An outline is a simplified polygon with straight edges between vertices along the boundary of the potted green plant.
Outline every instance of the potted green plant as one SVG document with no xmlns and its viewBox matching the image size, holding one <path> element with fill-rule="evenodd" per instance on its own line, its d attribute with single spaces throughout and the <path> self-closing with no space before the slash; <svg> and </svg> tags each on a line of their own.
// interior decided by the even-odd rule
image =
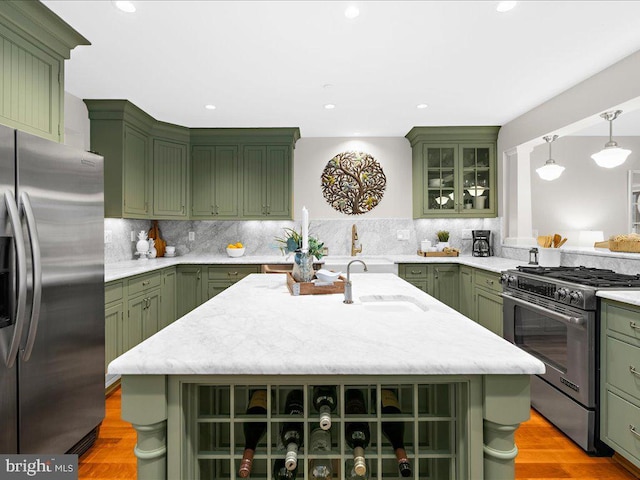
<svg viewBox="0 0 640 480">
<path fill-rule="evenodd" d="M 444 248 L 450 246 L 449 241 L 449 232 L 444 230 L 439 230 L 441 231 L 437 231 L 436 235 L 438 239 L 438 243 L 436 245 L 436 249 L 437 247 L 438 251 L 443 251 Z"/>
<path fill-rule="evenodd" d="M 311 281 L 315 273 L 313 269 L 313 263 L 315 259 L 319 259 L 323 257 L 322 250 L 324 244 L 314 237 L 308 236 L 308 250 L 306 254 L 302 251 L 302 234 L 291 228 L 284 228 L 285 235 L 282 237 L 276 237 L 275 241 L 281 244 L 280 250 L 285 254 L 295 253 L 292 275 L 295 280 L 299 282 L 306 282 Z"/>
</svg>

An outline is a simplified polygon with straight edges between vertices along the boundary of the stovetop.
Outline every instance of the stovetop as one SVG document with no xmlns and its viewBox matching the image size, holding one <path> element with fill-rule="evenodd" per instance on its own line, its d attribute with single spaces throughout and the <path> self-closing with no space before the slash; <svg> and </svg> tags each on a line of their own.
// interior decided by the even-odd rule
<svg viewBox="0 0 640 480">
<path fill-rule="evenodd" d="M 599 288 L 629 288 L 640 287 L 640 275 L 629 275 L 617 273 L 611 270 L 594 268 L 590 268 L 582 266 L 576 267 L 551 267 L 529 266 L 518 266 L 518 271 L 525 273 L 542 276 L 549 279 L 555 279 L 582 285 Z"/>
<path fill-rule="evenodd" d="M 501 280 L 504 292 L 509 295 L 533 301 L 540 299 L 585 310 L 597 310 L 597 291 L 604 289 L 640 289 L 640 275 L 629 275 L 617 273 L 611 270 L 585 267 L 552 267 L 530 266 L 518 266 L 516 270 L 508 270 L 502 273 Z"/>
</svg>

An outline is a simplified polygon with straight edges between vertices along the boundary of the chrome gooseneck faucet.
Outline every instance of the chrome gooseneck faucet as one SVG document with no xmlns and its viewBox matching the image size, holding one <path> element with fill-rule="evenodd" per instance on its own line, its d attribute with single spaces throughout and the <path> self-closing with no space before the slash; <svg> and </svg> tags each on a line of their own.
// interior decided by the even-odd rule
<svg viewBox="0 0 640 480">
<path fill-rule="evenodd" d="M 364 272 L 368 271 L 367 266 L 363 260 L 356 259 L 349 262 L 347 266 L 347 278 L 344 289 L 344 293 L 345 297 L 343 303 L 349 304 L 353 304 L 352 293 L 352 283 L 350 280 L 350 268 L 351 264 L 357 262 L 361 263 L 364 267 Z"/>
</svg>

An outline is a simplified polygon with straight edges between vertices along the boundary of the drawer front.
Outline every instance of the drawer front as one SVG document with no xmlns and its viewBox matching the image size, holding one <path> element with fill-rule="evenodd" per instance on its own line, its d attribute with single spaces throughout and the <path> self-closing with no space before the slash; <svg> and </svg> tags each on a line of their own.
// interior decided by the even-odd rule
<svg viewBox="0 0 640 480">
<path fill-rule="evenodd" d="M 402 265 L 405 279 L 427 279 L 427 273 L 428 265 L 424 264 L 405 264 Z"/>
<path fill-rule="evenodd" d="M 223 266 L 208 267 L 208 276 L 209 280 L 224 280 L 237 281 L 252 273 L 260 273 L 261 266 L 251 265 L 227 265 Z"/>
<path fill-rule="evenodd" d="M 640 460 L 640 408 L 628 402 L 607 390 L 607 413 L 606 411 L 607 429 L 606 436 L 635 458 L 637 464 Z"/>
<path fill-rule="evenodd" d="M 603 302 L 603 314 L 606 315 L 607 325 L 608 329 L 631 337 L 640 340 L 640 312 L 637 310 L 629 308 L 625 308 L 605 302 Z"/>
<path fill-rule="evenodd" d="M 105 304 L 107 304 L 119 300 L 123 298 L 123 282 L 112 282 L 105 285 Z"/>
<path fill-rule="evenodd" d="M 498 293 L 502 292 L 502 286 L 500 283 L 500 274 L 486 271 L 484 270 L 476 269 L 475 274 L 475 285 Z"/>
<path fill-rule="evenodd" d="M 607 368 L 606 377 L 609 384 L 616 387 L 635 398 L 640 402 L 640 348 L 623 342 L 611 337 L 607 337 L 607 351 L 606 356 Z"/>
<path fill-rule="evenodd" d="M 161 274 L 159 271 L 152 273 L 143 275 L 132 278 L 128 280 L 128 292 L 129 296 L 139 293 L 151 288 L 158 288 L 161 284 Z"/>
</svg>

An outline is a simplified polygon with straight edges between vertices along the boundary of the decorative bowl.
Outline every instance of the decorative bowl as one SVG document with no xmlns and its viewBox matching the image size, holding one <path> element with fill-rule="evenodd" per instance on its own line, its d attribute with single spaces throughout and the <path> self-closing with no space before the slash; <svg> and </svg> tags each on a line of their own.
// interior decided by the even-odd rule
<svg viewBox="0 0 640 480">
<path fill-rule="evenodd" d="M 226 249 L 228 256 L 233 257 L 239 257 L 243 256 L 245 252 L 245 248 L 226 248 Z"/>
<path fill-rule="evenodd" d="M 434 178 L 436 179 L 430 179 L 428 182 L 430 187 L 439 187 L 443 185 L 442 179 L 438 178 Z"/>
<path fill-rule="evenodd" d="M 331 283 L 335 282 L 341 274 L 341 272 L 335 272 L 325 269 L 321 269 L 315 272 L 315 276 L 322 282 Z"/>
</svg>

